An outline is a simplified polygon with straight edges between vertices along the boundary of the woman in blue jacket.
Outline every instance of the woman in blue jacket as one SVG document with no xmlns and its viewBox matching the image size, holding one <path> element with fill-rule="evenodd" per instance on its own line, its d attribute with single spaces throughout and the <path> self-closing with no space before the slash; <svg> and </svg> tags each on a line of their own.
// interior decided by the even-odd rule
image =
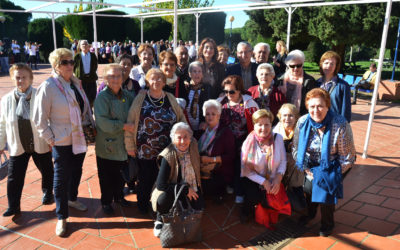
<svg viewBox="0 0 400 250">
<path fill-rule="evenodd" d="M 332 51 L 326 51 L 322 56 L 320 60 L 320 72 L 322 76 L 317 82 L 321 88 L 326 90 L 330 94 L 331 102 L 331 110 L 335 113 L 344 116 L 349 124 L 351 120 L 351 98 L 350 85 L 345 81 L 341 79 L 337 76 L 339 69 L 340 71 L 341 60 L 340 56 L 336 52 Z"/>
</svg>

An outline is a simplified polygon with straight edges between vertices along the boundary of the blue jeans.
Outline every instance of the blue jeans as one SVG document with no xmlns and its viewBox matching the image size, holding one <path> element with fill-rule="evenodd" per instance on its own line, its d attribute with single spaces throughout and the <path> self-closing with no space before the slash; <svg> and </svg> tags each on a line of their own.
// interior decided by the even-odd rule
<svg viewBox="0 0 400 250">
<path fill-rule="evenodd" d="M 1 73 L 6 73 L 7 75 L 9 71 L 9 67 L 8 56 L 4 57 L 0 57 L 1 71 Z"/>
<path fill-rule="evenodd" d="M 83 163 L 86 153 L 76 154 L 78 155 L 73 154 L 72 150 L 72 146 L 54 146 L 52 152 L 53 157 L 54 161 L 54 192 L 56 204 L 56 214 L 59 219 L 68 219 L 68 200 L 73 201 L 77 201 L 78 189 L 82 174 L 82 167 Z"/>
</svg>

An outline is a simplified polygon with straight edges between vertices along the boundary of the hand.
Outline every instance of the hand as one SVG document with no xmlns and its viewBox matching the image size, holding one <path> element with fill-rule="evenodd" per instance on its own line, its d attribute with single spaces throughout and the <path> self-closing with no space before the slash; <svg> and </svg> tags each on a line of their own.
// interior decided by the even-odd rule
<svg viewBox="0 0 400 250">
<path fill-rule="evenodd" d="M 213 157 L 214 159 L 214 157 L 205 156 L 201 156 L 201 163 L 213 163 L 214 161 Z"/>
<path fill-rule="evenodd" d="M 51 148 L 52 147 L 56 145 L 55 144 L 54 140 L 52 141 L 48 144 Z"/>
<path fill-rule="evenodd" d="M 124 124 L 123 129 L 125 131 L 127 131 L 133 133 L 134 131 L 134 125 L 129 123 L 125 123 L 127 124 Z"/>
<path fill-rule="evenodd" d="M 208 125 L 204 122 L 202 122 L 201 124 L 200 122 L 199 129 L 200 130 L 206 130 L 207 126 Z"/>
<path fill-rule="evenodd" d="M 255 171 L 256 167 L 256 165 L 255 164 L 250 162 L 246 162 L 245 164 L 245 168 L 246 166 L 249 170 L 254 171 Z"/>
<path fill-rule="evenodd" d="M 198 195 L 193 189 L 189 187 L 189 190 L 187 196 L 189 199 L 190 200 L 196 200 L 198 199 Z"/>
<path fill-rule="evenodd" d="M 0 155 L 4 153 L 5 150 L 0 150 Z"/>
<path fill-rule="evenodd" d="M 306 175 L 313 177 L 313 174 L 310 169 L 306 169 L 305 171 Z"/>
<path fill-rule="evenodd" d="M 279 192 L 280 188 L 281 178 L 277 177 L 272 181 L 270 193 L 274 195 L 275 195 Z"/>
<path fill-rule="evenodd" d="M 133 150 L 129 150 L 131 151 L 127 151 L 127 153 L 130 157 L 131 156 L 135 158 L 136 156 L 136 152 Z"/>
<path fill-rule="evenodd" d="M 268 194 L 269 192 L 270 194 L 271 185 L 269 181 L 267 180 L 265 180 L 262 185 Z"/>
</svg>

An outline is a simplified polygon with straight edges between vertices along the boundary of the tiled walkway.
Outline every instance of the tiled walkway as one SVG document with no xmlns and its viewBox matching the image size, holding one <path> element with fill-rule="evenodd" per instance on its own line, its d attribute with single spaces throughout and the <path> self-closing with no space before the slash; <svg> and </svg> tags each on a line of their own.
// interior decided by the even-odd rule
<svg viewBox="0 0 400 250">
<path fill-rule="evenodd" d="M 361 159 L 370 107 L 366 100 L 360 100 L 353 108 L 353 118 L 352 125 L 358 158 L 355 166 L 345 180 L 345 197 L 338 205 L 335 215 L 336 227 L 332 236 L 325 238 L 317 236 L 320 223 L 317 219 L 311 223 L 310 232 L 292 241 L 285 249 L 400 249 L 400 167 L 400 106 L 384 103 L 377 106 L 369 150 L 369 159 Z M 93 146 L 88 151 L 84 166 L 82 180 L 79 191 L 79 199 L 89 207 L 87 212 L 70 211 L 67 236 L 63 238 L 55 237 L 55 205 L 43 206 L 41 200 L 40 173 L 31 162 L 28 169 L 21 204 L 22 214 L 14 218 L 0 217 L 0 249 L 46 249 L 63 248 L 86 249 L 102 249 L 161 248 L 159 240 L 152 235 L 153 222 L 150 217 L 141 217 L 135 205 L 136 195 L 130 195 L 126 198 L 134 203 L 133 208 L 121 208 L 115 205 L 116 215 L 112 217 L 105 216 L 100 207 L 100 193 Z M 217 249 L 253 247 L 247 244 L 248 240 L 264 232 L 264 228 L 254 223 L 243 225 L 238 220 L 238 208 L 233 202 L 233 198 L 228 196 L 228 201 L 220 206 L 208 201 L 205 215 L 203 219 L 203 242 L 181 247 L 188 248 L 209 248 Z M 0 214 L 7 208 L 6 179 L 0 182 Z M 10 91 L 12 86 L 8 77 L 0 77 L 0 97 Z M 49 76 L 49 68 L 35 72 L 35 86 Z"/>
</svg>

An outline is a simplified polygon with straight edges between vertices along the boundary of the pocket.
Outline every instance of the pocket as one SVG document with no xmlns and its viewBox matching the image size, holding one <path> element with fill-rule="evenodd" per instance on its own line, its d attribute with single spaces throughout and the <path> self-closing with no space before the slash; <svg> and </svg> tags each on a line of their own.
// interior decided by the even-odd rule
<svg viewBox="0 0 400 250">
<path fill-rule="evenodd" d="M 117 139 L 113 138 L 107 138 L 106 137 L 104 146 L 105 148 L 105 152 L 108 153 L 115 153 L 117 151 L 116 147 L 117 143 Z"/>
</svg>

